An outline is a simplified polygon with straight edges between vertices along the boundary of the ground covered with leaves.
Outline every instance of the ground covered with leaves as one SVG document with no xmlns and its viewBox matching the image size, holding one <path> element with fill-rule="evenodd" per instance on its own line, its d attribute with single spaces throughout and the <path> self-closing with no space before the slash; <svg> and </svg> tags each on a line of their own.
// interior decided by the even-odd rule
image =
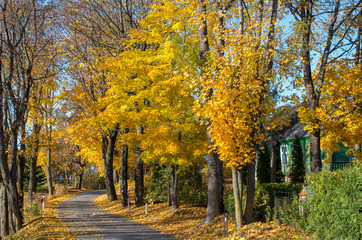
<svg viewBox="0 0 362 240">
<path fill-rule="evenodd" d="M 63 188 L 61 192 L 57 194 L 60 197 L 50 198 L 45 194 L 45 208 L 42 219 L 39 214 L 40 212 L 40 197 L 44 194 L 38 193 L 36 197 L 38 205 L 37 203 L 32 206 L 26 206 L 26 210 L 24 216 L 26 221 L 23 228 L 19 232 L 12 236 L 5 239 L 9 240 L 13 240 L 17 239 L 21 240 L 25 239 L 38 240 L 51 240 L 56 239 L 73 240 L 77 239 L 65 226 L 61 220 L 58 215 L 57 206 L 60 202 L 65 200 L 81 192 L 83 192 L 86 190 L 68 189 Z M 24 202 L 28 202 L 26 198 Z"/>
<path fill-rule="evenodd" d="M 193 239 L 197 240 L 216 239 L 314 239 L 303 231 L 294 228 L 286 225 L 281 225 L 273 223 L 254 223 L 244 226 L 240 232 L 235 232 L 235 222 L 229 215 L 227 218 L 227 228 L 224 220 L 224 216 L 217 217 L 211 225 L 201 225 L 206 215 L 206 208 L 190 205 L 182 205 L 176 210 L 171 210 L 167 203 L 154 204 L 148 205 L 148 213 L 145 215 L 145 207 L 136 208 L 132 201 L 130 208 L 122 206 L 120 200 L 109 202 L 105 194 L 96 199 L 96 204 L 101 208 L 105 209 L 110 212 L 123 216 L 135 222 L 147 225 L 149 227 L 174 236 L 181 239 Z M 130 189 L 130 199 L 135 199 L 132 186 Z M 131 183 L 129 186 L 135 185 Z"/>
</svg>

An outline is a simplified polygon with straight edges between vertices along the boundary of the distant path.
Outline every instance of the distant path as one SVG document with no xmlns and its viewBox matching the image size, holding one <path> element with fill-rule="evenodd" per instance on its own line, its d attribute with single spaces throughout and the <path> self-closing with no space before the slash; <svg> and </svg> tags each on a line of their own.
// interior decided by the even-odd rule
<svg viewBox="0 0 362 240">
<path fill-rule="evenodd" d="M 135 223 L 118 215 L 112 214 L 100 209 L 94 204 L 94 200 L 101 195 L 106 193 L 103 191 L 91 191 L 87 192 L 81 193 L 65 201 L 61 202 L 58 206 L 59 215 L 71 231 L 76 234 L 79 239 L 98 239 L 137 240 L 135 239 L 144 240 L 156 240 L 160 239 L 167 240 L 177 240 L 174 237 L 162 234 L 159 231 L 151 229 L 143 225 Z"/>
</svg>

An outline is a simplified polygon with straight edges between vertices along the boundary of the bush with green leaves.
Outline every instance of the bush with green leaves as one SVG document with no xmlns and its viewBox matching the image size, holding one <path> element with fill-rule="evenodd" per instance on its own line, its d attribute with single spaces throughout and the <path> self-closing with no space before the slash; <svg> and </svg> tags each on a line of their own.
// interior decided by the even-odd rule
<svg viewBox="0 0 362 240">
<path fill-rule="evenodd" d="M 180 201 L 191 204 L 195 204 L 199 206 L 207 206 L 207 186 L 203 183 L 202 176 L 200 169 L 197 165 L 193 167 L 181 168 L 179 171 L 179 197 Z"/>
<path fill-rule="evenodd" d="M 232 191 L 230 194 L 226 194 L 226 196 L 224 198 L 224 203 L 225 211 L 229 214 L 234 218 L 235 218 L 235 210 L 234 195 Z"/>
<path fill-rule="evenodd" d="M 307 209 L 307 208 L 303 202 L 298 197 L 294 197 L 296 198 L 293 198 L 292 202 L 284 207 L 279 209 L 274 209 L 274 211 L 272 215 L 273 221 L 278 222 L 301 229 L 305 229 L 306 223 L 306 214 L 304 214 Z"/>
<path fill-rule="evenodd" d="M 312 174 L 308 182 L 311 195 L 306 201 L 305 205 L 309 209 L 306 221 L 306 229 L 317 237 L 323 239 L 361 239 L 362 233 L 362 216 L 361 212 L 362 206 L 362 171 L 361 162 L 352 168 L 348 168 L 332 172 L 324 171 L 317 174 Z"/>
<path fill-rule="evenodd" d="M 153 167 L 150 176 L 146 176 L 147 180 L 145 183 L 146 192 L 147 192 L 148 201 L 154 203 L 167 202 L 168 196 L 168 190 L 170 178 L 169 169 L 169 167 L 165 165 L 161 165 L 156 162 Z"/>
<path fill-rule="evenodd" d="M 332 172 L 328 171 L 324 171 L 312 174 L 308 180 L 309 194 L 304 201 L 296 199 L 291 205 L 283 209 L 276 211 L 279 219 L 282 223 L 304 229 L 320 239 L 361 239 L 362 233 L 362 216 L 361 212 L 362 200 L 362 171 L 361 162 L 352 168 L 348 168 Z M 302 213 L 300 210 L 301 206 L 303 209 Z"/>
<path fill-rule="evenodd" d="M 287 193 L 291 196 L 296 196 L 300 190 L 303 184 L 283 183 L 265 183 L 263 184 L 258 184 L 256 187 L 256 191 L 254 204 L 253 217 L 253 221 L 266 221 L 267 216 L 272 215 L 271 209 L 275 208 L 274 207 L 274 192 L 280 192 Z M 269 212 L 268 210 L 269 207 Z"/>
<path fill-rule="evenodd" d="M 87 171 L 83 176 L 82 184 L 82 188 L 89 189 L 93 189 L 95 190 L 100 188 L 103 189 L 105 188 L 105 183 L 104 178 L 100 177 L 98 173 L 97 172 Z"/>
<path fill-rule="evenodd" d="M 178 193 L 179 191 L 178 198 L 180 202 L 191 204 L 195 204 L 201 206 L 207 206 L 207 186 L 203 183 L 200 168 L 197 166 L 194 167 L 180 167 L 178 171 Z M 146 176 L 147 180 L 145 185 L 148 199 L 151 202 L 155 203 L 166 202 L 168 199 L 168 189 L 170 181 L 170 166 L 162 165 L 155 163 L 149 176 Z"/>
</svg>

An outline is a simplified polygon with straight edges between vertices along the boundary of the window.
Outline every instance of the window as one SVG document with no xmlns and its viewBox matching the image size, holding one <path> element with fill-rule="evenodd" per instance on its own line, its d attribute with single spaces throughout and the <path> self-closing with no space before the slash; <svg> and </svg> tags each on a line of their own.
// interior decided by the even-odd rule
<svg viewBox="0 0 362 240">
<path fill-rule="evenodd" d="M 283 166 L 288 165 L 288 146 L 286 145 L 281 145 L 280 149 L 281 157 L 281 165 Z"/>
</svg>

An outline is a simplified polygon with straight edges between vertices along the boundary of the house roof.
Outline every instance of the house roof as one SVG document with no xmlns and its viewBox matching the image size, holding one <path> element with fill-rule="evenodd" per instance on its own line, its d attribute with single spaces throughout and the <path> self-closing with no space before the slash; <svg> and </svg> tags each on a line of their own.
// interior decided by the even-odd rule
<svg viewBox="0 0 362 240">
<path fill-rule="evenodd" d="M 293 109 L 292 114 L 290 125 L 285 127 L 279 132 L 281 140 L 293 140 L 296 135 L 300 138 L 310 137 L 308 136 L 310 136 L 308 131 L 304 129 L 307 125 L 308 124 L 302 123 L 300 122 L 298 116 L 297 109 Z"/>
</svg>

